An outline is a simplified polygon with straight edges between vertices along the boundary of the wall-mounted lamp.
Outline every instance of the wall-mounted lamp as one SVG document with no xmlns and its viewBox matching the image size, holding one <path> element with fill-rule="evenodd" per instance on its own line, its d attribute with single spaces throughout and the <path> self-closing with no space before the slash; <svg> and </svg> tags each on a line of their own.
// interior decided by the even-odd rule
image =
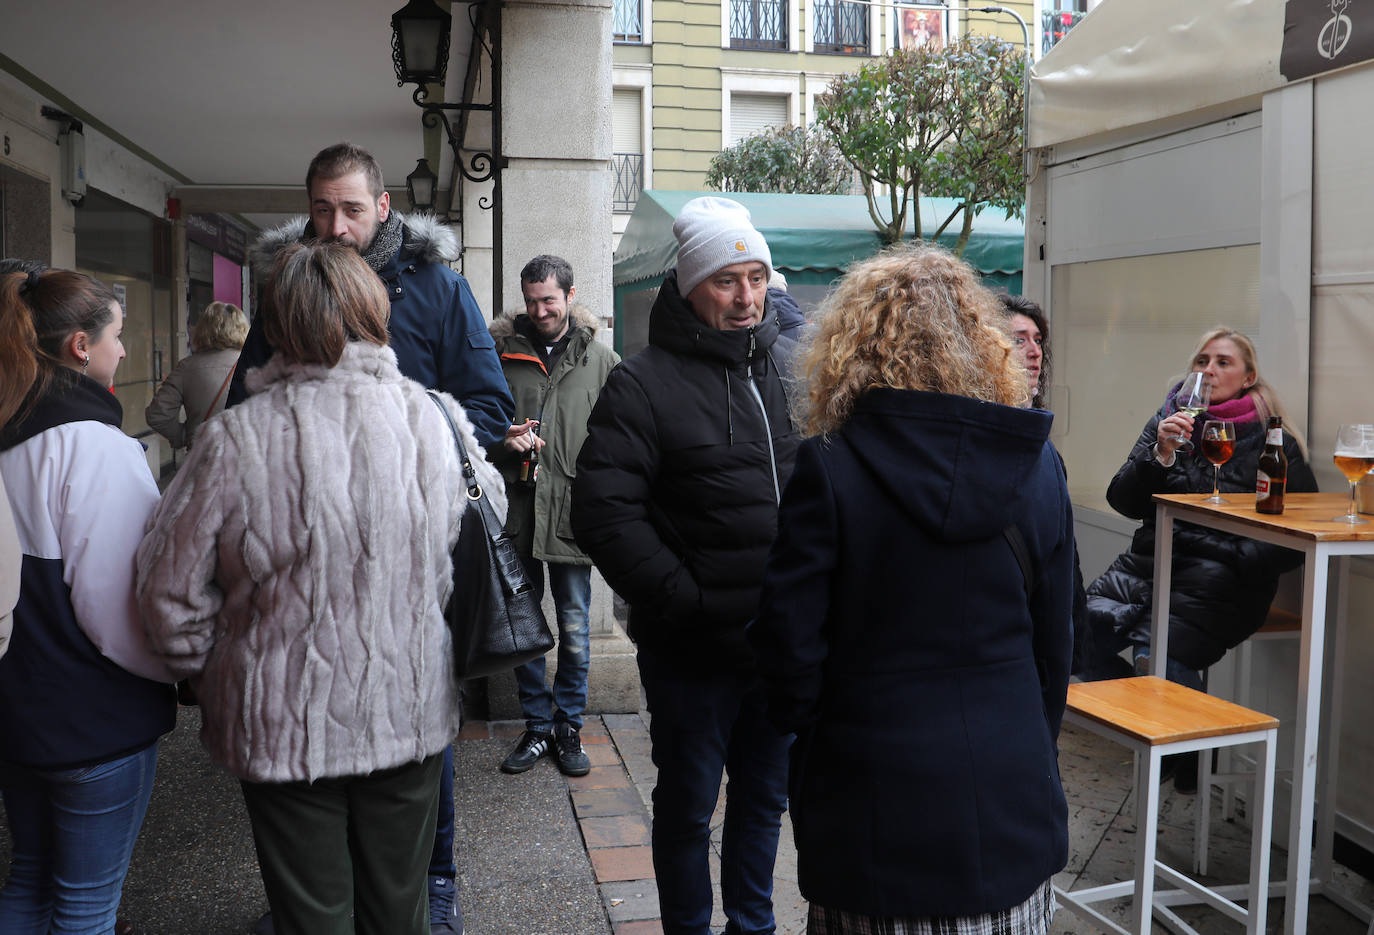
<svg viewBox="0 0 1374 935">
<path fill-rule="evenodd" d="M 444 85 L 450 45 L 451 16 L 430 0 L 411 0 L 407 5 L 392 15 L 392 53 L 398 86 L 410 83 L 417 84 L 412 100 L 423 109 L 422 125 L 431 129 L 442 125 L 453 154 L 455 167 L 469 181 L 479 183 L 491 180 L 503 161 L 497 152 L 499 133 L 496 108 L 493 104 L 433 102 L 428 101 L 430 85 Z M 484 111 L 493 113 L 492 152 L 475 151 L 465 165 L 461 157 L 462 141 L 448 117 L 448 111 Z M 406 181 L 413 204 L 419 207 L 416 197 L 421 191 L 425 177 L 418 167 Z M 436 179 L 423 158 L 421 164 L 430 181 L 431 196 L 428 200 L 430 207 L 434 202 L 432 191 Z M 492 207 L 493 202 L 483 198 L 478 203 L 485 208 Z M 499 69 L 499 59 L 493 54 L 493 70 Z M 493 95 L 499 85 L 493 75 Z M 411 190 L 411 179 L 418 183 Z"/>
<path fill-rule="evenodd" d="M 406 177 L 406 187 L 412 210 L 423 211 L 433 210 L 435 203 L 435 193 L 437 185 L 437 175 L 430 169 L 427 159 L 422 158 L 417 161 L 416 169 Z"/>
</svg>

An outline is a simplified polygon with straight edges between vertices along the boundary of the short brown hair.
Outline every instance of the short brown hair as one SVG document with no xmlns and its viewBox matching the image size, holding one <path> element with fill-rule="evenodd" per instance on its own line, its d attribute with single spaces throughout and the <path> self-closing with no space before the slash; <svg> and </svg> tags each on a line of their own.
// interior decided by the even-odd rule
<svg viewBox="0 0 1374 935">
<path fill-rule="evenodd" d="M 268 283 L 263 310 L 265 336 L 278 352 L 301 363 L 317 363 L 332 367 L 339 362 L 348 341 L 365 341 L 384 347 L 388 342 L 387 324 L 391 306 L 380 279 L 353 248 L 345 244 L 313 242 L 288 246 L 278 257 Z"/>
<path fill-rule="evenodd" d="M 249 328 L 247 318 L 238 306 L 230 303 L 215 301 L 208 305 L 197 319 L 192 329 L 191 342 L 194 352 L 240 349 L 244 345 Z"/>
<path fill-rule="evenodd" d="M 318 177 L 326 179 L 337 179 L 355 172 L 362 172 L 366 178 L 369 190 L 374 200 L 380 199 L 385 190 L 382 172 L 375 158 L 367 151 L 349 142 L 340 142 L 322 150 L 311 160 L 306 177 L 307 194 L 311 192 L 314 179 Z"/>
</svg>

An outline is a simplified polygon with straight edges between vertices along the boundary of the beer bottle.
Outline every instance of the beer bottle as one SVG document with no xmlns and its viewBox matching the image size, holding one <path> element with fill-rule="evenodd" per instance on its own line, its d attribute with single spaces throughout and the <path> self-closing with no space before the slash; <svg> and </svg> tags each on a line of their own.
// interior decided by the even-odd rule
<svg viewBox="0 0 1374 935">
<path fill-rule="evenodd" d="M 526 453 L 521 463 L 518 480 L 522 485 L 535 486 L 539 469 L 539 454 L 536 448 L 532 446 Z M 538 436 L 539 426 L 537 422 L 530 430 L 531 440 Z"/>
<path fill-rule="evenodd" d="M 1282 422 L 1279 416 L 1273 415 L 1268 418 L 1266 444 L 1258 463 L 1256 482 L 1256 508 L 1258 512 L 1268 514 L 1279 514 L 1283 513 L 1287 470 L 1287 461 L 1283 446 Z"/>
</svg>

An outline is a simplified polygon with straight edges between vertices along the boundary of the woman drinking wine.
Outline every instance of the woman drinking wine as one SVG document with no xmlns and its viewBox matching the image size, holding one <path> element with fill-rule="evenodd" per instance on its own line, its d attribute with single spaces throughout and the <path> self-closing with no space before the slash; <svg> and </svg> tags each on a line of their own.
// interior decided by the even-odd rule
<svg viewBox="0 0 1374 935">
<path fill-rule="evenodd" d="M 1186 412 L 1178 398 L 1184 379 L 1175 379 L 1165 404 L 1147 422 L 1107 491 L 1108 502 L 1122 515 L 1142 521 L 1129 548 L 1088 588 L 1088 609 L 1095 650 L 1083 675 L 1089 679 L 1120 675 L 1116 653 L 1130 645 L 1137 674 L 1148 672 L 1155 524 L 1153 495 L 1163 493 L 1248 493 L 1253 496 L 1258 458 L 1265 447 L 1267 417 L 1285 414 L 1275 392 L 1260 376 L 1254 346 L 1244 334 L 1221 326 L 1203 335 L 1190 361 L 1190 372 L 1202 375 L 1211 394 L 1204 416 Z M 1200 690 L 1203 671 L 1260 627 L 1276 591 L 1278 576 L 1301 562 L 1298 552 L 1186 523 L 1176 525 L 1171 586 L 1167 678 Z M 1226 421 L 1235 425 L 1231 456 L 1215 470 L 1199 444 L 1187 451 L 1183 446 L 1190 439 L 1202 442 L 1204 421 Z M 1317 490 L 1302 444 L 1285 419 L 1284 449 L 1288 459 L 1287 489 L 1293 493 Z"/>
</svg>

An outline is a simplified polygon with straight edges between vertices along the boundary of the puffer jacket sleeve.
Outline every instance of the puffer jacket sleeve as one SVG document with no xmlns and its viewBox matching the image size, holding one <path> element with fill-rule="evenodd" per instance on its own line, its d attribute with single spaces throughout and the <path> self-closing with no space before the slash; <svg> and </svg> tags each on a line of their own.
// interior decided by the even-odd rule
<svg viewBox="0 0 1374 935">
<path fill-rule="evenodd" d="M 185 422 L 179 417 L 184 403 L 182 382 L 185 372 L 184 363 L 190 358 L 185 358 L 177 364 L 155 392 L 151 401 L 145 410 L 145 419 L 149 427 L 165 437 L 174 449 L 185 446 Z"/>
<path fill-rule="evenodd" d="M 834 490 L 817 440 L 808 440 L 799 447 L 794 471 L 782 496 L 776 537 L 764 573 L 760 614 L 746 631 L 768 691 L 768 717 L 783 734 L 799 731 L 815 721 L 823 684 L 823 668 L 829 649 L 828 621 L 832 599 L 832 576 L 838 562 L 836 547 L 838 527 Z"/>
<path fill-rule="evenodd" d="M 458 277 L 449 311 L 443 318 L 445 333 L 439 352 L 437 388 L 459 400 L 467 412 L 477 439 L 483 448 L 495 450 L 505 435 L 514 415 L 514 405 L 489 328 L 465 279 Z"/>
<path fill-rule="evenodd" d="M 145 641 L 134 592 L 134 556 L 145 525 L 159 503 L 159 494 L 140 445 L 110 426 L 92 426 L 84 430 L 116 436 L 113 444 L 105 443 L 99 457 L 76 458 L 63 482 L 63 492 L 48 498 L 55 510 L 53 520 L 62 551 L 64 581 L 69 589 L 73 613 L 80 629 L 104 656 L 130 673 L 155 681 L 172 682 L 174 675 Z"/>
<path fill-rule="evenodd" d="M 216 619 L 225 599 L 215 580 L 219 533 L 223 523 L 226 479 L 236 473 L 237 458 L 221 423 L 209 422 L 166 492 L 137 551 L 137 596 L 149 642 L 179 679 L 199 673 L 214 644 Z"/>
<path fill-rule="evenodd" d="M 611 586 L 633 606 L 652 608 L 665 617 L 683 619 L 700 609 L 701 591 L 681 556 L 666 543 L 654 521 L 653 493 L 661 459 L 651 402 L 637 378 L 622 365 L 611 372 L 588 419 L 588 436 L 578 457 L 572 498 L 571 519 L 577 544 L 588 554 Z"/>
<path fill-rule="evenodd" d="M 1140 520 L 1153 516 L 1154 506 L 1152 499 L 1153 494 L 1167 492 L 1187 492 L 1187 478 L 1182 468 L 1181 458 L 1176 457 L 1174 468 L 1166 468 L 1155 459 L 1153 449 L 1157 436 L 1157 426 L 1164 414 L 1162 408 L 1146 424 L 1132 448 L 1125 462 L 1110 482 L 1107 493 L 1108 502 L 1116 511 L 1129 518 Z"/>
</svg>

